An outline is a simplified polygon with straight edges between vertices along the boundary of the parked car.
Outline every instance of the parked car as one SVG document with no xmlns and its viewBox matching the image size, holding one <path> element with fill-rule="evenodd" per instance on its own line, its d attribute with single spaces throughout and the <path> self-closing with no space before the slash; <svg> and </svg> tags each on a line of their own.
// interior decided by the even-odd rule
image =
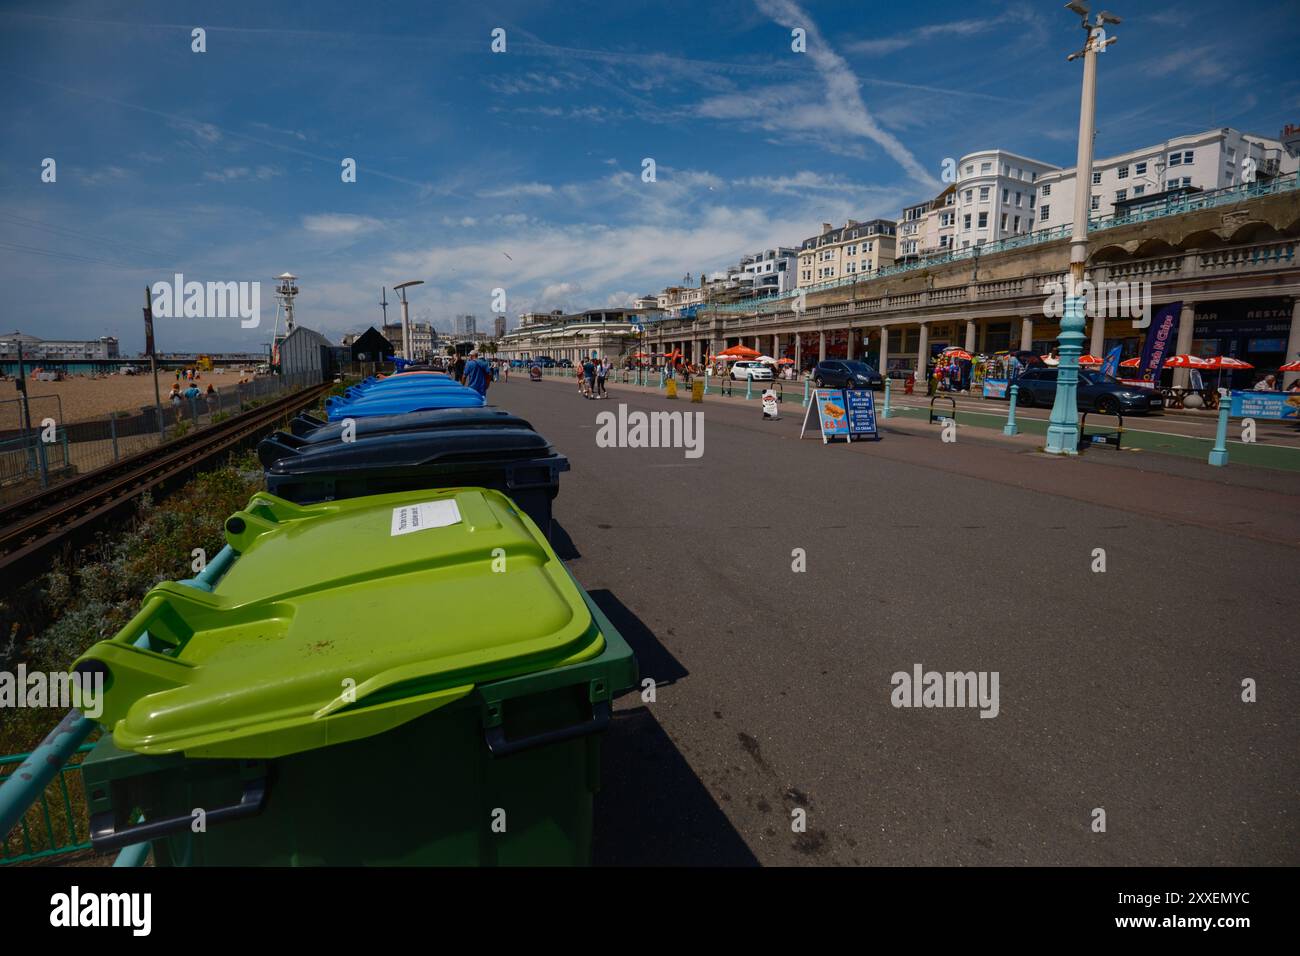
<svg viewBox="0 0 1300 956">
<path fill-rule="evenodd" d="M 1098 371 L 1082 369 L 1078 372 L 1077 406 L 1080 411 L 1094 411 L 1104 414 L 1145 414 L 1162 411 L 1164 403 L 1161 395 L 1153 389 L 1130 386 Z M 1050 406 L 1055 402 L 1058 368 L 1035 366 L 1024 371 L 1014 383 L 1019 386 L 1017 402 L 1021 407 Z"/>
<path fill-rule="evenodd" d="M 812 376 L 815 386 L 830 388 L 879 389 L 883 388 L 883 378 L 877 370 L 863 362 L 855 360 L 826 360 L 819 363 L 813 370 Z"/>
<path fill-rule="evenodd" d="M 770 381 L 774 379 L 771 367 L 765 363 L 756 361 L 740 361 L 733 364 L 730 370 L 730 377 L 733 381 L 737 380 Z"/>
<path fill-rule="evenodd" d="M 558 360 L 557 367 L 562 368 L 573 368 L 573 362 L 566 358 Z"/>
</svg>

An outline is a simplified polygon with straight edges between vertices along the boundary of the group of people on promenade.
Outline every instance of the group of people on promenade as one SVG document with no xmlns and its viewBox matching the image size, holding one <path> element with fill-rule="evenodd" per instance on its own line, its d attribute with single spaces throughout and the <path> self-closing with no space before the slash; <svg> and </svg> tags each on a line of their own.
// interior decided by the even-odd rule
<svg viewBox="0 0 1300 956">
<path fill-rule="evenodd" d="M 576 370 L 579 392 L 583 397 L 591 399 L 605 399 L 609 397 L 607 389 L 607 379 L 613 367 L 612 362 L 606 357 L 594 359 L 590 356 L 586 356 Z"/>
</svg>

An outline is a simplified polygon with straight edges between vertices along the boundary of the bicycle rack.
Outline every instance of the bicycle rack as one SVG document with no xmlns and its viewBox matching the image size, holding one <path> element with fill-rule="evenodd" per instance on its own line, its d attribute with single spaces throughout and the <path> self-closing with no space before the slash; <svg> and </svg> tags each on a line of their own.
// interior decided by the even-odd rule
<svg viewBox="0 0 1300 956">
<path fill-rule="evenodd" d="M 1104 431 L 1096 432 L 1090 435 L 1086 433 L 1086 423 L 1089 412 L 1084 410 L 1080 420 L 1078 449 L 1082 450 L 1095 445 L 1104 445 L 1121 451 L 1122 435 L 1124 431 L 1124 422 L 1123 415 L 1117 411 L 1114 415 L 1118 421 L 1118 429 L 1111 431 Z M 1095 414 L 1105 414 L 1099 412 Z"/>
<path fill-rule="evenodd" d="M 955 425 L 957 421 L 957 406 L 955 401 L 952 397 L 945 395 L 937 394 L 931 398 L 929 409 L 929 423 L 942 422 L 952 421 Z M 934 408 L 935 402 L 941 399 L 949 402 L 951 406 L 951 416 L 941 414 L 936 415 Z"/>
</svg>

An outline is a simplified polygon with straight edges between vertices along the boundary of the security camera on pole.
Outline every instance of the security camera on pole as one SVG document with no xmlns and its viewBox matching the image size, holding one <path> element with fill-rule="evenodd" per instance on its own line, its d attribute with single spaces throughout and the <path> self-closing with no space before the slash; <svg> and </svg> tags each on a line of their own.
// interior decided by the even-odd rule
<svg viewBox="0 0 1300 956">
<path fill-rule="evenodd" d="M 1117 39 L 1106 37 L 1106 23 L 1121 23 L 1120 18 L 1106 11 L 1098 13 L 1095 23 L 1088 23 L 1089 8 L 1083 0 L 1074 0 L 1065 7 L 1080 16 L 1087 38 L 1083 50 L 1068 56 L 1070 62 L 1082 56 L 1084 65 L 1075 184 L 1075 198 L 1070 261 L 1070 284 L 1060 324 L 1056 397 L 1051 413 L 1045 451 L 1052 454 L 1077 455 L 1079 439 L 1077 396 L 1079 364 L 1086 320 L 1084 299 L 1079 293 L 1084 278 L 1087 258 L 1095 116 L 1096 57 Z M 1104 322 L 1104 317 L 1098 314 L 1093 322 Z"/>
</svg>

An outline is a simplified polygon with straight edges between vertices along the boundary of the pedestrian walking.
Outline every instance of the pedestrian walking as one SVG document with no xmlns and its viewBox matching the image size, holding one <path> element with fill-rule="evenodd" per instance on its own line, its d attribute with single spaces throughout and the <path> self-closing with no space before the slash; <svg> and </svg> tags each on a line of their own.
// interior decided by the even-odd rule
<svg viewBox="0 0 1300 956">
<path fill-rule="evenodd" d="M 598 398 L 608 398 L 608 394 L 606 388 L 606 383 L 611 367 L 609 360 L 605 358 L 600 360 L 597 370 L 597 388 L 596 390 Z"/>
<path fill-rule="evenodd" d="M 478 351 L 474 350 L 469 353 L 469 359 L 465 364 L 463 384 L 485 397 L 491 380 L 491 373 L 487 364 L 479 359 Z"/>
</svg>

